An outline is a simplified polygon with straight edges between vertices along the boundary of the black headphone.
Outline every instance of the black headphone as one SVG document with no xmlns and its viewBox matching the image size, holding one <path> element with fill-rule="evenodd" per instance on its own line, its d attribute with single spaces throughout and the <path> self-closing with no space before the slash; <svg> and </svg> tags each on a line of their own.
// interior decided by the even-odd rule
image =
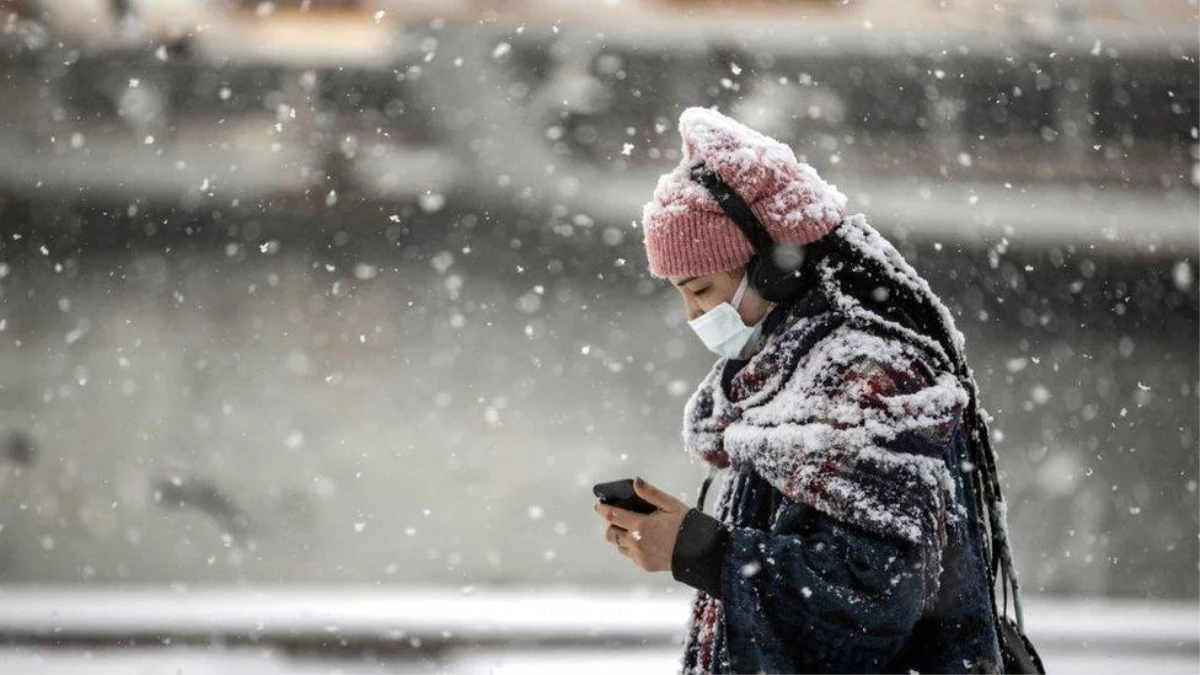
<svg viewBox="0 0 1200 675">
<path fill-rule="evenodd" d="M 693 167 L 690 175 L 692 179 L 705 187 L 742 232 L 754 249 L 754 253 L 746 268 L 750 286 L 764 299 L 773 302 L 785 301 L 795 297 L 808 282 L 801 270 L 805 251 L 798 247 L 779 247 L 742 198 L 714 171 L 701 162 Z"/>
</svg>

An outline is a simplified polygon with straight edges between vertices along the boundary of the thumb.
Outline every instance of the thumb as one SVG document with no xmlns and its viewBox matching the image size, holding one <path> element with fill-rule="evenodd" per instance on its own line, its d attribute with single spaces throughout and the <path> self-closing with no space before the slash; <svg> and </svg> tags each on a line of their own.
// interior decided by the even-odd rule
<svg viewBox="0 0 1200 675">
<path fill-rule="evenodd" d="M 675 499 L 658 488 L 644 481 L 640 476 L 634 479 L 634 489 L 636 494 L 661 510 L 666 511 L 674 511 Z"/>
</svg>

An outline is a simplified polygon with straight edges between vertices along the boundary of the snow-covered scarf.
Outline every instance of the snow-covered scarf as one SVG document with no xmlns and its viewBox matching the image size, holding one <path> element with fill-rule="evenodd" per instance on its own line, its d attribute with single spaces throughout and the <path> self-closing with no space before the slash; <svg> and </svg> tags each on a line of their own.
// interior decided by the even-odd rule
<svg viewBox="0 0 1200 675">
<path fill-rule="evenodd" d="M 949 346 L 870 310 L 839 285 L 834 271 L 846 261 L 832 254 L 815 260 L 815 288 L 782 310 L 787 312 L 764 346 L 733 378 L 728 397 L 721 383 L 726 360 L 718 360 L 686 404 L 683 431 L 685 450 L 717 468 L 751 469 L 788 498 L 875 533 L 912 542 L 921 552 L 927 599 L 935 598 L 948 521 L 964 515 L 954 499 L 954 483 L 940 454 L 960 420 L 973 382 L 963 382 L 951 366 L 962 358 L 962 338 L 948 312 L 899 253 L 858 215 L 846 219 L 832 235 L 882 265 L 890 277 L 880 292 L 900 285 L 931 298 L 951 338 Z M 696 672 L 711 672 L 721 603 L 700 591 L 693 605 L 689 634 L 697 649 Z M 734 481 L 725 479 L 716 508 L 718 518 L 728 523 Z M 931 443 L 891 443 L 910 431 Z"/>
</svg>

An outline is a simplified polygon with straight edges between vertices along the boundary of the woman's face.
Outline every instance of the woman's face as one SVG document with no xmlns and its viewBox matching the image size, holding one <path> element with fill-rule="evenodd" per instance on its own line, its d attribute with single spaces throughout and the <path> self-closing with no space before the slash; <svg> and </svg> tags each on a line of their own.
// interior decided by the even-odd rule
<svg viewBox="0 0 1200 675">
<path fill-rule="evenodd" d="M 697 277 L 669 277 L 668 279 L 677 289 L 682 296 L 688 321 L 694 320 L 722 302 L 732 302 L 733 298 L 745 272 L 741 268 Z M 770 308 L 770 304 L 764 300 L 751 288 L 747 288 L 737 309 L 740 316 L 746 325 L 754 325 L 762 319 Z"/>
</svg>

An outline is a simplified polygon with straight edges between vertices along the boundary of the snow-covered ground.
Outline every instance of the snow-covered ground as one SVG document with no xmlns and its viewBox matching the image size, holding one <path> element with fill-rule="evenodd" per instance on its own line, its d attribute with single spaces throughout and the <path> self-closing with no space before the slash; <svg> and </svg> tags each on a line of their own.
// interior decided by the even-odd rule
<svg viewBox="0 0 1200 675">
<path fill-rule="evenodd" d="M 7 673 L 61 673 L 65 672 L 120 673 L 400 673 L 443 672 L 447 673 L 606 674 L 621 672 L 654 673 L 678 672 L 679 648 L 606 648 L 484 649 L 463 653 L 451 653 L 435 664 L 417 659 L 327 657 L 294 655 L 275 647 L 198 647 L 128 648 L 95 650 L 19 647 L 0 647 L 0 671 Z M 1091 654 L 1081 651 L 1044 650 L 1044 657 L 1050 673 L 1196 673 L 1199 664 L 1195 654 L 1148 654 L 1139 652 Z"/>
<path fill-rule="evenodd" d="M 0 631 L 9 641 L 0 650 L 0 672 L 136 672 L 140 673 L 255 672 L 453 672 L 457 673 L 674 672 L 677 668 L 688 597 L 682 594 L 548 590 L 358 589 L 311 588 L 162 590 L 153 588 L 80 590 L 11 588 L 0 590 Z M 1027 625 L 1051 672 L 1195 673 L 1200 665 L 1200 608 L 1197 604 L 1030 598 Z M 118 645 L 117 640 L 137 640 L 137 646 Z"/>
</svg>

